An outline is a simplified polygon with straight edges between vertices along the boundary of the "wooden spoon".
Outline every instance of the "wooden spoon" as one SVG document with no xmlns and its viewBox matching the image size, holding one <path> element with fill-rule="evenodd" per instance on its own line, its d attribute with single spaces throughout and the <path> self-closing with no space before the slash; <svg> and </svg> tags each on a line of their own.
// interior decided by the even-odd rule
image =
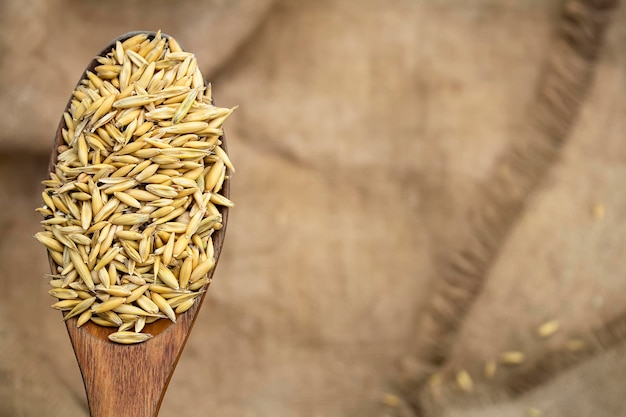
<svg viewBox="0 0 626 417">
<path fill-rule="evenodd" d="M 206 293 L 204 293 L 194 305 L 185 313 L 178 315 L 176 324 L 166 320 L 159 320 L 155 323 L 146 325 L 144 332 L 154 335 L 152 339 L 140 344 L 132 345 L 120 345 L 109 341 L 107 337 L 114 329 L 98 326 L 90 322 L 78 328 L 76 323 L 77 317 L 67 320 L 66 325 L 81 372 L 92 417 L 152 417 L 157 416 L 163 397 L 178 360 L 188 338 Z M 228 217 L 228 207 L 219 206 L 223 219 L 223 227 L 213 234 L 216 264 L 219 259 L 224 239 Z M 57 147 L 63 144 L 62 129 L 66 126 L 62 116 L 50 157 L 49 172 L 54 172 L 54 167 L 57 161 Z M 103 56 L 115 46 L 116 41 L 123 41 L 141 32 L 130 32 L 112 41 L 98 56 Z M 227 175 L 221 193 L 228 198 L 230 193 L 230 182 Z M 80 79 L 86 78 L 86 71 L 93 71 L 98 62 L 94 59 L 86 68 Z M 57 273 L 54 261 L 49 258 L 53 275 Z M 226 139 L 222 136 L 222 148 L 226 150 Z M 208 273 L 210 279 L 214 271 L 215 267 Z M 143 32 L 153 37 L 155 32 Z M 64 112 L 70 107 L 69 101 Z"/>
</svg>

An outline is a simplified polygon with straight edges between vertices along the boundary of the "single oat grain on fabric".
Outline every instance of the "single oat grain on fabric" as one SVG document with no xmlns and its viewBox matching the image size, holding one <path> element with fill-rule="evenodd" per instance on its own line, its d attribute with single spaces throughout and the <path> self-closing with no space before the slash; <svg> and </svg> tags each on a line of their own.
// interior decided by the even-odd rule
<svg viewBox="0 0 626 417">
<path fill-rule="evenodd" d="M 233 207 L 233 202 L 220 193 L 225 181 L 235 170 L 222 145 L 222 125 L 235 108 L 219 108 L 212 104 L 210 85 L 206 84 L 193 54 L 183 50 L 174 39 L 158 32 L 153 36 L 142 33 L 117 43 L 110 52 L 97 58 L 98 65 L 83 78 L 73 93 L 69 109 L 63 114 L 62 129 L 63 144 L 58 147 L 57 161 L 48 179 L 44 180 L 43 205 L 36 210 L 43 216 L 43 230 L 35 236 L 46 248 L 57 270 L 50 277 L 50 295 L 58 299 L 51 307 L 65 312 L 65 320 L 76 317 L 78 327 L 90 321 L 98 325 L 119 328 L 108 337 L 112 342 L 124 344 L 140 343 L 153 337 L 142 332 L 145 325 L 160 319 L 176 321 L 176 316 L 191 308 L 210 282 L 207 276 L 215 264 L 212 234 L 223 226 L 220 206 Z"/>
</svg>

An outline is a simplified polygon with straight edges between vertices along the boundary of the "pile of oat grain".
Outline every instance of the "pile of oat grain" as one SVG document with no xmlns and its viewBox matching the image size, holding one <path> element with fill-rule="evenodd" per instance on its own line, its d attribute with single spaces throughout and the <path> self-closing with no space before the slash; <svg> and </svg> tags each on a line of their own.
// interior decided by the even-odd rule
<svg viewBox="0 0 626 417">
<path fill-rule="evenodd" d="M 42 223 L 44 230 L 36 235 L 57 265 L 57 274 L 51 275 L 49 294 L 60 300 L 52 307 L 66 312 L 65 319 L 78 317 L 77 325 L 81 326 L 90 320 L 99 325 L 119 328 L 108 339 L 118 343 L 139 343 L 153 336 L 141 332 L 145 325 L 164 317 L 176 322 L 176 314 L 189 310 L 209 282 L 207 274 L 215 264 L 212 233 L 222 227 L 222 218 L 218 206 L 230 207 L 234 204 L 220 193 L 224 181 L 234 169 L 227 155 L 221 147 L 222 123 L 234 110 L 212 106 L 210 86 L 207 90 L 193 54 L 183 51 L 175 40 L 158 33 L 154 36 L 139 34 L 119 43 L 105 56 L 97 58 L 99 65 L 82 80 L 74 92 L 69 111 L 64 113 L 63 146 L 58 147 L 58 160 L 50 178 L 44 181 L 43 206 L 37 209 L 45 218 Z"/>
</svg>

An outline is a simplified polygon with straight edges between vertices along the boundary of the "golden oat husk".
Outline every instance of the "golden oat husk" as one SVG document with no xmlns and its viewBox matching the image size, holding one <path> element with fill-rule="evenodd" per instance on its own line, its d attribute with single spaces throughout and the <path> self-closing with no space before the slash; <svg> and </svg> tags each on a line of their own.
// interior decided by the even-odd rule
<svg viewBox="0 0 626 417">
<path fill-rule="evenodd" d="M 169 300 L 178 297 L 182 295 L 186 295 L 193 294 L 193 292 L 189 290 L 185 289 L 174 290 L 170 289 L 169 292 L 159 292 L 160 295 L 169 302 Z"/>
<path fill-rule="evenodd" d="M 170 294 L 160 294 L 167 302 L 172 308 L 175 308 L 182 303 L 197 298 L 202 292 L 193 292 L 189 293 L 180 295 L 176 293 Z"/>
<path fill-rule="evenodd" d="M 67 223 L 69 221 L 67 218 L 63 217 L 53 217 L 39 222 L 43 225 L 59 225 Z M 47 215 L 52 215 L 52 213 L 51 213 Z"/>
<path fill-rule="evenodd" d="M 155 219 L 163 217 L 169 214 L 175 210 L 175 207 L 169 206 L 164 206 L 156 210 L 151 213 L 151 218 Z"/>
<path fill-rule="evenodd" d="M 136 181 L 133 179 L 129 180 L 126 180 L 108 187 L 104 189 L 104 193 L 107 194 L 114 194 L 115 192 L 124 191 L 134 187 L 136 185 Z"/>
<path fill-rule="evenodd" d="M 107 327 L 118 327 L 119 325 L 103 318 L 96 316 L 92 315 L 90 319 L 92 322 L 100 326 Z"/>
<path fill-rule="evenodd" d="M 137 262 L 141 262 L 141 258 L 137 250 L 134 249 L 131 245 L 131 241 L 122 241 L 122 246 L 126 254 L 130 259 L 132 261 Z"/>
<path fill-rule="evenodd" d="M 427 380 L 428 385 L 432 388 L 440 386 L 443 382 L 444 380 L 444 376 L 442 372 L 435 372 L 430 375 Z"/>
<path fill-rule="evenodd" d="M 122 313 L 116 313 L 119 318 L 124 322 L 134 321 L 138 319 L 139 316 L 138 315 Z"/>
<path fill-rule="evenodd" d="M 127 330 L 132 328 L 135 326 L 136 320 L 132 320 L 134 321 L 124 321 L 121 326 L 120 325 L 117 331 L 120 332 L 127 331 Z"/>
<path fill-rule="evenodd" d="M 200 249 L 200 253 L 204 254 L 206 245 L 202 238 L 197 234 L 193 234 L 195 235 L 191 236 L 191 240 L 196 247 Z"/>
<path fill-rule="evenodd" d="M 68 235 L 69 239 L 76 243 L 76 244 L 85 246 L 90 245 L 91 241 L 91 239 L 85 235 L 73 233 L 73 234 Z"/>
<path fill-rule="evenodd" d="M 178 194 L 176 190 L 170 186 L 159 184 L 150 184 L 146 186 L 146 190 L 158 196 L 165 198 L 176 198 Z"/>
<path fill-rule="evenodd" d="M 68 273 L 63 281 L 62 287 L 65 288 L 72 285 L 76 280 L 78 278 L 78 274 L 76 270 L 74 269 Z M 77 288 L 71 287 L 75 290 Z M 86 287 L 85 285 L 85 289 L 89 289 Z"/>
<path fill-rule="evenodd" d="M 52 251 L 61 252 L 61 254 L 64 250 L 64 246 L 60 243 L 52 236 L 48 235 L 47 232 L 38 232 L 35 236 L 37 240 L 43 244 Z"/>
<path fill-rule="evenodd" d="M 176 110 L 172 117 L 172 124 L 176 124 L 180 122 L 187 114 L 191 108 L 192 105 L 197 96 L 199 89 L 192 89 L 187 95 L 186 97 L 180 105 Z"/>
<path fill-rule="evenodd" d="M 592 209 L 592 213 L 593 217 L 596 221 L 600 221 L 604 219 L 605 215 L 605 207 L 602 203 L 598 202 L 593 205 Z"/>
<path fill-rule="evenodd" d="M 147 178 L 155 174 L 158 169 L 159 169 L 159 165 L 157 164 L 151 163 L 151 164 L 147 166 L 140 172 L 135 175 L 135 179 L 138 181 L 142 181 Z"/>
<path fill-rule="evenodd" d="M 206 250 L 207 257 L 214 258 L 215 256 L 215 251 L 213 243 L 213 240 L 211 236 L 206 237 L 208 238 L 203 239 L 203 241 L 206 240 L 206 247 L 205 252 Z"/>
<path fill-rule="evenodd" d="M 42 195 L 42 198 L 44 201 L 45 206 L 49 207 L 50 209 L 54 211 L 55 210 L 55 206 L 53 201 L 49 194 L 45 191 L 43 191 L 41 195 Z"/>
<path fill-rule="evenodd" d="M 144 106 L 144 105 L 149 104 L 159 99 L 159 97 L 154 95 L 145 95 L 141 96 L 132 96 L 121 99 L 113 103 L 113 107 L 119 109 L 124 109 L 128 108 Z"/>
<path fill-rule="evenodd" d="M 127 303 L 129 304 L 134 302 L 138 299 L 149 289 L 150 285 L 149 284 L 145 284 L 141 286 L 139 286 L 133 290 L 131 292 L 127 297 Z"/>
<path fill-rule="evenodd" d="M 227 154 L 220 146 L 216 146 L 214 149 L 215 154 L 223 161 L 226 166 L 230 169 L 231 173 L 235 173 L 235 168 Z"/>
<path fill-rule="evenodd" d="M 62 300 L 55 303 L 51 306 L 52 308 L 63 311 L 67 311 L 71 310 L 82 301 L 80 300 L 74 299 L 72 300 Z"/>
<path fill-rule="evenodd" d="M 49 284 L 53 289 L 56 288 L 62 288 L 63 286 L 63 279 L 51 279 L 49 282 Z"/>
<path fill-rule="evenodd" d="M 195 298 L 193 298 L 185 301 L 176 306 L 175 313 L 180 314 L 184 313 L 188 310 L 193 306 L 195 302 Z"/>
<path fill-rule="evenodd" d="M 117 255 L 120 251 L 120 248 L 116 247 L 112 247 L 102 256 L 99 262 L 95 265 L 94 270 L 98 270 L 106 267 Z M 114 229 L 112 233 L 115 233 Z"/>
<path fill-rule="evenodd" d="M 93 268 L 98 260 L 98 256 L 100 255 L 100 249 L 104 246 L 102 246 L 104 242 L 96 242 L 96 243 L 90 250 L 89 255 L 87 258 L 87 265 L 89 268 Z M 104 236 L 105 240 L 107 237 L 105 234 Z"/>
<path fill-rule="evenodd" d="M 146 235 L 139 243 L 139 250 L 138 250 L 140 258 L 141 258 L 141 262 L 145 262 L 147 261 L 152 248 L 152 244 L 153 238 L 148 235 Z"/>
<path fill-rule="evenodd" d="M 167 286 L 173 289 L 180 289 L 178 281 L 170 269 L 164 266 L 159 268 L 158 275 L 159 279 Z"/>
<path fill-rule="evenodd" d="M 75 251 L 70 249 L 69 251 L 69 255 L 72 263 L 85 284 L 86 284 L 88 288 L 93 290 L 95 287 L 91 274 L 85 263 L 79 253 Z"/>
<path fill-rule="evenodd" d="M 82 201 L 90 201 L 92 197 L 91 196 L 89 193 L 85 192 L 74 192 L 76 193 L 71 193 L 71 197 L 75 200 Z"/>
<path fill-rule="evenodd" d="M 78 250 L 78 248 L 74 242 L 64 233 L 58 227 L 52 226 L 51 229 L 54 238 L 59 242 L 65 246 L 69 248 L 74 250 Z"/>
<path fill-rule="evenodd" d="M 130 290 L 121 286 L 115 285 L 111 285 L 108 287 L 100 286 L 96 286 L 96 290 L 104 292 L 112 296 L 117 297 L 127 297 L 131 295 L 132 293 Z M 125 302 L 129 302 L 128 300 Z"/>
<path fill-rule="evenodd" d="M 61 288 L 54 288 L 50 290 L 49 289 L 48 294 L 56 298 L 61 299 L 74 299 L 78 298 L 78 295 L 76 291 L 71 289 Z"/>
<path fill-rule="evenodd" d="M 126 191 L 125 192 L 125 193 L 140 201 L 147 202 L 153 201 L 159 199 L 159 197 L 145 190 L 139 189 L 130 189 Z"/>
<path fill-rule="evenodd" d="M 193 215 L 188 224 L 187 228 L 185 232 L 185 236 L 192 236 L 196 233 L 205 214 L 205 210 L 200 210 L 194 215 Z M 180 254 L 184 249 L 177 251 L 174 252 Z"/>
<path fill-rule="evenodd" d="M 133 197 L 128 194 L 127 194 L 123 192 L 119 191 L 114 193 L 114 196 L 123 203 L 131 207 L 138 208 L 138 209 L 142 207 L 141 203 Z"/>
<path fill-rule="evenodd" d="M 151 184 L 163 184 L 168 182 L 171 181 L 171 177 L 167 175 L 163 174 L 155 174 L 141 181 L 144 183 Z M 147 187 L 146 190 L 150 191 Z M 153 193 L 157 195 L 159 194 L 155 193 Z"/>
<path fill-rule="evenodd" d="M 193 262 L 191 257 L 187 257 L 184 261 L 179 273 L 179 283 L 180 287 L 185 288 L 186 288 L 190 278 L 193 266 L 192 263 Z"/>
<path fill-rule="evenodd" d="M 208 272 L 215 266 L 215 261 L 212 257 L 201 263 L 195 268 L 191 274 L 190 278 L 190 282 L 196 282 L 201 278 L 207 275 Z"/>
<path fill-rule="evenodd" d="M 196 133 L 205 129 L 208 128 L 208 123 L 204 122 L 186 122 L 161 128 L 164 133 L 168 134 L 181 134 Z"/>
<path fill-rule="evenodd" d="M 493 360 L 490 360 L 485 363 L 484 368 L 484 374 L 487 379 L 493 379 L 496 373 L 497 369 L 497 362 Z"/>
<path fill-rule="evenodd" d="M 182 290 L 173 290 L 172 288 L 165 285 L 157 284 L 150 284 L 149 290 L 152 292 L 163 294 L 179 291 L 181 294 L 185 292 Z"/>
<path fill-rule="evenodd" d="M 123 304 L 113 310 L 117 313 L 124 314 L 128 314 L 140 316 L 158 316 L 158 314 L 148 312 L 138 306 L 126 304 Z"/>
<path fill-rule="evenodd" d="M 568 351 L 573 352 L 578 352 L 583 350 L 587 347 L 587 343 L 583 340 L 574 338 L 575 339 L 570 339 L 566 341 L 565 346 Z"/>
<path fill-rule="evenodd" d="M 501 364 L 512 365 L 518 365 L 522 364 L 525 360 L 525 353 L 518 351 L 508 351 L 500 354 L 499 359 Z"/>
<path fill-rule="evenodd" d="M 98 314 L 98 317 L 102 318 L 106 320 L 116 326 L 121 326 L 123 322 L 121 317 L 116 314 L 115 312 L 108 310 Z"/>
<path fill-rule="evenodd" d="M 228 207 L 234 207 L 234 203 L 232 201 L 220 194 L 215 193 L 211 193 L 210 200 L 212 203 Z"/>
<path fill-rule="evenodd" d="M 187 224 L 179 222 L 167 222 L 157 226 L 159 232 L 168 233 L 176 233 L 181 234 L 185 232 L 187 228 Z"/>
<path fill-rule="evenodd" d="M 112 333 L 107 337 L 110 341 L 121 344 L 135 344 L 144 342 L 154 337 L 150 334 L 144 333 L 140 333 L 128 331 L 120 331 Z"/>
<path fill-rule="evenodd" d="M 175 242 L 175 233 L 171 233 L 169 237 L 167 242 L 163 248 L 162 254 L 162 258 L 163 264 L 167 266 L 171 264 L 173 257 L 173 253 Z"/>
<path fill-rule="evenodd" d="M 209 285 L 211 281 L 209 278 L 205 277 L 198 280 L 194 282 L 189 284 L 188 289 L 194 291 L 198 290 L 202 288 L 207 285 Z"/>
<path fill-rule="evenodd" d="M 146 316 L 140 316 L 135 323 L 134 331 L 138 333 L 142 331 L 145 326 L 146 322 Z"/>
<path fill-rule="evenodd" d="M 187 178 L 181 177 L 176 177 L 178 178 L 173 178 L 172 181 L 174 184 L 179 185 L 186 188 L 195 188 L 198 186 L 197 185 L 196 181 L 191 180 Z"/>
<path fill-rule="evenodd" d="M 130 213 L 128 214 L 123 214 L 111 220 L 112 223 L 118 225 L 137 225 L 145 223 L 149 220 L 149 216 L 145 214 L 138 214 Z"/>
<path fill-rule="evenodd" d="M 126 302 L 126 299 L 122 297 L 111 297 L 108 301 L 95 305 L 91 307 L 92 312 L 98 314 L 113 310 Z"/>
<path fill-rule="evenodd" d="M 213 165 L 205 176 L 204 181 L 205 185 L 204 190 L 207 191 L 211 191 L 215 188 L 217 184 L 223 169 L 225 165 L 224 165 L 224 161 L 220 160 Z"/>
<path fill-rule="evenodd" d="M 96 297 L 90 297 L 85 299 L 84 299 L 77 304 L 64 316 L 64 320 L 68 320 L 68 319 L 76 316 L 83 313 L 88 309 L 89 309 L 96 299 Z"/>
<path fill-rule="evenodd" d="M 109 279 L 107 268 L 102 268 L 98 270 L 97 271 L 92 271 L 92 276 L 94 272 L 96 272 L 96 275 L 100 283 L 99 285 L 107 289 L 110 285 L 110 277 Z"/>
<path fill-rule="evenodd" d="M 134 231 L 128 230 L 120 230 L 116 231 L 116 237 L 120 239 L 127 240 L 140 240 L 143 238 L 143 234 Z"/>
<path fill-rule="evenodd" d="M 112 198 L 100 209 L 94 217 L 92 221 L 97 222 L 103 221 L 108 219 L 110 215 L 114 213 L 120 202 L 116 198 Z"/>
<path fill-rule="evenodd" d="M 223 167 L 217 182 L 213 190 L 214 193 L 219 193 L 222 189 L 224 182 L 227 178 L 226 173 L 226 169 L 227 168 Z"/>
<path fill-rule="evenodd" d="M 560 326 L 560 322 L 557 320 L 551 320 L 545 322 L 538 327 L 536 331 L 539 338 L 544 339 L 548 338 L 555 334 L 559 330 Z"/>
<path fill-rule="evenodd" d="M 473 387 L 474 387 L 473 381 L 469 373 L 465 370 L 462 370 L 457 372 L 456 377 L 456 381 L 459 388 L 465 392 L 469 393 L 473 391 Z"/>
<path fill-rule="evenodd" d="M 136 301 L 136 304 L 141 308 L 147 312 L 153 314 L 155 314 L 159 312 L 159 307 L 149 298 L 145 295 L 141 295 Z"/>
<path fill-rule="evenodd" d="M 186 235 L 184 235 L 179 237 L 174 246 L 173 252 L 173 256 L 178 259 L 182 253 L 186 250 L 190 242 L 190 238 Z"/>
<path fill-rule="evenodd" d="M 181 159 L 199 159 L 203 158 L 209 154 L 208 150 L 184 147 L 183 148 L 175 147 L 163 149 L 160 154 L 165 157 L 171 157 Z"/>
<path fill-rule="evenodd" d="M 152 300 L 156 306 L 158 306 L 159 310 L 165 314 L 172 322 L 176 323 L 176 315 L 173 309 L 162 296 L 155 292 L 154 291 L 151 295 Z"/>
<path fill-rule="evenodd" d="M 110 263 L 109 266 L 108 273 L 110 281 L 110 285 L 114 287 L 117 283 L 118 285 L 119 277 L 118 271 L 117 269 L 113 263 Z"/>
<path fill-rule="evenodd" d="M 108 301 L 111 297 L 109 294 L 103 293 L 96 293 L 96 298 L 101 301 L 104 302 Z"/>
<path fill-rule="evenodd" d="M 92 297 L 92 295 L 90 292 L 83 290 L 77 290 L 77 293 L 79 298 L 84 300 Z"/>
<path fill-rule="evenodd" d="M 81 313 L 77 320 L 77 327 L 81 327 L 81 326 L 91 320 L 92 314 L 91 310 L 87 309 Z"/>
<path fill-rule="evenodd" d="M 125 177 L 138 165 L 134 164 L 129 164 L 120 167 L 116 170 L 111 173 L 108 178 L 101 178 L 99 182 L 106 183 L 112 182 L 113 178 L 117 178 L 117 183 L 129 180 Z M 111 193 L 106 193 L 109 194 Z"/>
</svg>

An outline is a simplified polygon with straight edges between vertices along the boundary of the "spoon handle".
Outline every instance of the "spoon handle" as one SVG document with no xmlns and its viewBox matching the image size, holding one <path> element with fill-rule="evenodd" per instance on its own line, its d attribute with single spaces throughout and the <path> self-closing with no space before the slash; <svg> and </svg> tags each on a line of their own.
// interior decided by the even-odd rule
<svg viewBox="0 0 626 417">
<path fill-rule="evenodd" d="M 156 417 L 168 384 L 184 346 L 195 317 L 194 311 L 180 316 L 177 324 L 169 326 L 165 323 L 165 330 L 156 337 L 138 345 L 119 346 L 105 339 L 110 330 L 90 324 L 77 329 L 75 319 L 68 320 L 67 327 L 80 368 L 87 396 L 91 417 Z"/>
</svg>

